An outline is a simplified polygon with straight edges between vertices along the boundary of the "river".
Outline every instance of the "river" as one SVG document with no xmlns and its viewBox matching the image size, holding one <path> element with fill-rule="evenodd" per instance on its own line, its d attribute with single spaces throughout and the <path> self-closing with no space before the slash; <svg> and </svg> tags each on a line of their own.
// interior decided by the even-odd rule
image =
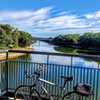
<svg viewBox="0 0 100 100">
<path fill-rule="evenodd" d="M 94 68 L 94 67 L 97 68 L 98 66 L 98 64 L 99 62 L 92 59 L 82 58 L 78 57 L 74 57 L 73 60 L 73 66 L 85 67 Z M 33 49 L 36 51 L 49 52 L 55 52 L 59 53 L 60 52 L 61 54 L 61 51 L 58 51 L 54 48 L 58 48 L 56 46 L 49 44 L 45 42 L 38 41 L 33 45 Z M 49 62 L 52 63 L 56 64 L 60 64 L 67 65 L 65 64 L 69 65 L 70 63 L 70 59 L 71 61 L 70 57 L 60 57 L 56 56 L 54 57 L 50 57 Z M 35 56 L 35 58 L 33 57 L 32 56 L 32 60 L 36 61 L 45 62 L 46 61 L 45 58 L 46 60 L 45 56 L 43 60 L 43 55 L 41 59 L 41 55 L 39 58 L 39 55 L 37 55 L 38 57 Z M 74 50 L 70 49 L 72 50 L 68 49 L 66 50 L 69 51 L 65 53 L 70 53 L 68 52 L 73 53 L 73 51 L 76 51 Z"/>
<path fill-rule="evenodd" d="M 72 66 L 73 67 L 70 67 L 71 63 L 71 57 L 55 56 L 49 56 L 49 61 L 47 66 L 46 73 L 42 75 L 43 78 L 56 83 L 60 85 L 64 82 L 58 80 L 62 80 L 60 78 L 61 75 L 68 75 L 68 76 L 72 75 L 74 78 L 74 79 L 69 89 L 73 89 L 71 88 L 78 83 L 86 83 L 91 84 L 92 87 L 96 94 L 95 98 L 99 98 L 99 99 L 93 99 L 96 100 L 100 100 L 100 96 L 99 94 L 100 90 L 100 85 L 99 87 L 100 82 L 100 78 L 99 80 L 100 74 L 100 70 L 97 70 L 99 62 L 92 59 L 89 59 L 77 57 L 73 57 Z M 33 73 L 37 66 L 38 68 L 38 63 L 44 63 L 44 65 L 47 61 L 47 57 L 46 55 L 30 54 L 32 55 L 22 57 L 14 60 L 9 61 L 8 66 L 8 75 L 7 77 L 6 74 L 6 68 L 5 64 L 7 63 L 0 64 L 1 80 L 0 84 L 1 88 L 1 92 L 5 90 L 7 85 L 7 78 L 8 76 L 8 86 L 9 90 L 13 90 L 14 89 L 21 84 L 26 84 L 24 83 L 31 84 L 32 84 L 33 80 L 25 80 L 24 74 L 25 70 L 29 71 L 29 73 Z M 56 51 L 55 46 L 44 42 L 38 41 L 34 44 L 33 45 L 33 50 L 35 51 L 52 52 L 59 52 L 61 51 Z M 49 91 L 53 92 L 55 93 L 59 91 L 52 87 L 48 87 Z M 33 63 L 31 62 L 35 62 L 35 64 Z M 98 79 L 98 83 L 97 81 Z"/>
</svg>

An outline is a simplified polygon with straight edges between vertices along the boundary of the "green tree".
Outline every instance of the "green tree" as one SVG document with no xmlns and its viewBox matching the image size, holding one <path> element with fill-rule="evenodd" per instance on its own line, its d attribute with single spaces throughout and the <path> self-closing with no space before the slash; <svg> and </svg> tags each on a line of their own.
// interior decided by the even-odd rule
<svg viewBox="0 0 100 100">
<path fill-rule="evenodd" d="M 30 45 L 36 40 L 31 36 L 32 35 L 28 33 L 23 31 L 19 31 L 19 30 L 7 24 L 3 25 L 5 24 L 0 24 L 0 44 L 1 48 L 2 46 L 10 48 L 17 47 L 25 47 Z"/>
</svg>

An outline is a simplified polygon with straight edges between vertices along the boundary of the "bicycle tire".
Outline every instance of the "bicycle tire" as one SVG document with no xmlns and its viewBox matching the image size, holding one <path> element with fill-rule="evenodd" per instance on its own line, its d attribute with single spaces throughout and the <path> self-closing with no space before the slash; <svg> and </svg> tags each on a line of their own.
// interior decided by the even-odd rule
<svg viewBox="0 0 100 100">
<path fill-rule="evenodd" d="M 62 100 L 78 100 L 76 94 L 73 92 L 69 92 L 65 94 L 62 98 Z"/>
<path fill-rule="evenodd" d="M 21 85 L 17 87 L 14 94 L 14 100 L 42 100 L 42 99 L 39 93 L 35 88 L 36 87 L 25 85 Z"/>
</svg>

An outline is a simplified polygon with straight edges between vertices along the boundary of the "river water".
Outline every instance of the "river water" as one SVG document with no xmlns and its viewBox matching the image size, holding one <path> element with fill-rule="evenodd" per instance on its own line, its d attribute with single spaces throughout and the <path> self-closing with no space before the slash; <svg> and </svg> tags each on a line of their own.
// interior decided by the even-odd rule
<svg viewBox="0 0 100 100">
<path fill-rule="evenodd" d="M 98 64 L 99 62 L 92 59 L 82 58 L 78 57 L 74 57 L 73 60 L 73 67 L 75 65 L 76 67 L 76 65 L 80 67 L 85 67 L 94 68 L 98 68 Z M 51 52 L 55 52 L 60 53 L 58 52 L 62 53 L 61 52 L 56 50 L 56 48 L 55 50 L 56 46 L 43 42 L 39 41 L 36 41 L 38 42 L 33 45 L 33 49 L 36 51 Z M 70 57 L 63 57 L 53 56 L 55 57 L 50 57 L 49 62 L 51 63 L 58 64 L 69 65 L 70 63 L 70 59 L 71 61 Z M 35 61 L 45 62 L 46 60 L 40 57 L 39 59 L 39 55 L 37 55 L 38 57 L 35 56 L 35 59 L 33 56 L 32 60 Z M 71 51 L 70 53 L 72 53 Z"/>
<path fill-rule="evenodd" d="M 46 73 L 43 73 L 42 77 L 47 80 L 54 82 L 60 85 L 64 82 L 58 80 L 62 80 L 60 78 L 61 75 L 65 75 L 70 76 L 71 74 L 74 78 L 74 80 L 71 85 L 69 89 L 73 89 L 71 88 L 78 83 L 86 83 L 91 84 L 92 87 L 95 92 L 96 95 L 93 100 L 100 100 L 100 94 L 99 96 L 100 89 L 100 85 L 99 87 L 100 81 L 100 70 L 98 70 L 98 68 L 99 62 L 92 59 L 89 59 L 77 57 L 73 57 L 72 66 L 71 63 L 71 57 L 55 56 L 49 56 L 49 63 L 46 70 Z M 30 54 L 32 55 L 22 57 L 20 58 L 9 61 L 8 66 L 8 76 L 6 76 L 6 68 L 5 63 L 0 64 L 1 67 L 0 68 L 1 75 L 0 80 L 1 80 L 0 84 L 1 88 L 1 92 L 2 92 L 6 89 L 7 85 L 7 80 L 6 80 L 8 77 L 8 87 L 10 91 L 15 89 L 15 88 L 21 84 L 26 84 L 24 83 L 31 84 L 32 84 L 33 80 L 27 80 L 26 82 L 24 75 L 25 70 L 26 70 L 30 73 L 31 73 L 38 67 L 38 63 L 43 63 L 43 64 L 47 63 L 47 57 L 46 55 Z M 61 52 L 55 50 L 55 46 L 44 42 L 37 41 L 33 46 L 33 50 L 35 51 L 52 52 Z M 57 93 L 58 90 L 52 87 L 49 87 L 49 91 Z M 33 63 L 31 62 L 35 62 L 35 64 Z M 72 67 L 69 66 L 71 65 Z"/>
</svg>

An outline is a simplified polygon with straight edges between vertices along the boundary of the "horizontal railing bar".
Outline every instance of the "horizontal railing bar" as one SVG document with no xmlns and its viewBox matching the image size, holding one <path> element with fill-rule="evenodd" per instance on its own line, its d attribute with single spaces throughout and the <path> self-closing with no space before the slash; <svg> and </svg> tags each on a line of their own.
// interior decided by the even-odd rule
<svg viewBox="0 0 100 100">
<path fill-rule="evenodd" d="M 86 54 L 88 55 L 84 54 L 73 54 L 61 53 L 47 52 L 36 51 L 28 50 L 8 50 L 8 52 L 21 53 L 35 54 L 47 55 L 58 56 L 67 56 L 78 57 L 91 58 L 100 59 L 100 55 L 90 55 Z"/>
</svg>

